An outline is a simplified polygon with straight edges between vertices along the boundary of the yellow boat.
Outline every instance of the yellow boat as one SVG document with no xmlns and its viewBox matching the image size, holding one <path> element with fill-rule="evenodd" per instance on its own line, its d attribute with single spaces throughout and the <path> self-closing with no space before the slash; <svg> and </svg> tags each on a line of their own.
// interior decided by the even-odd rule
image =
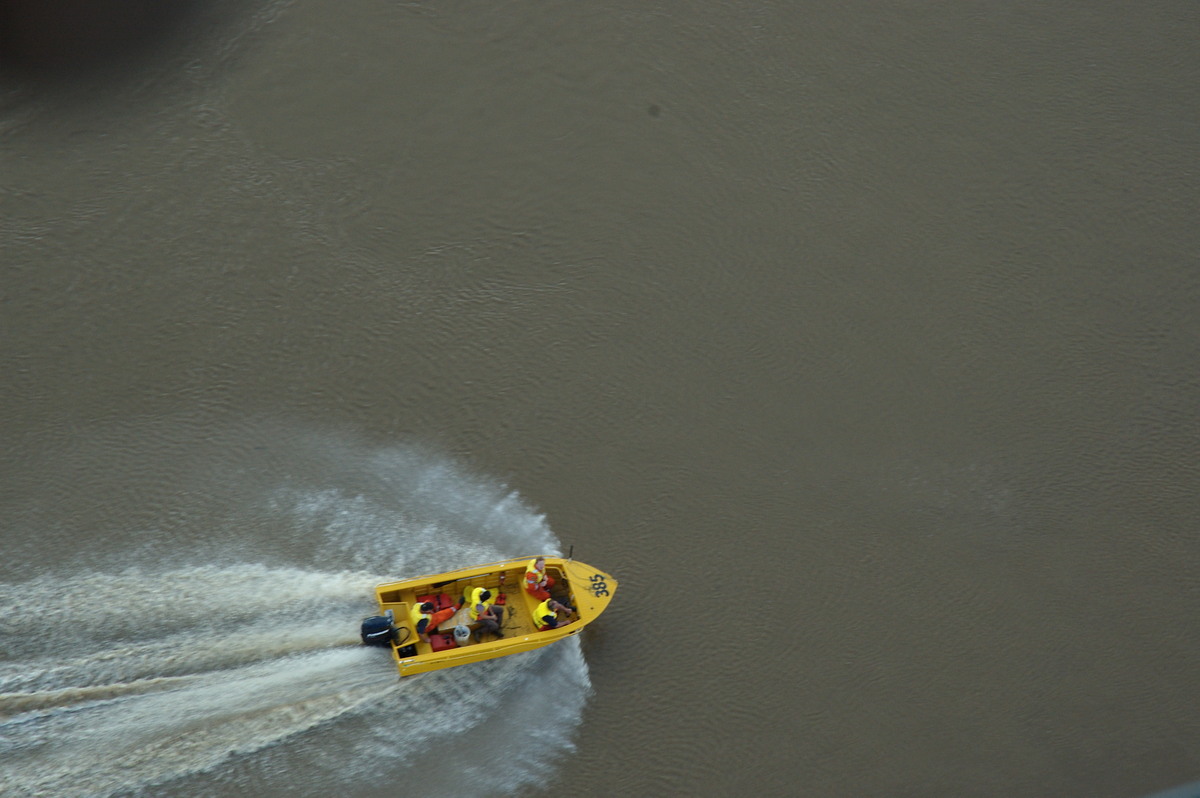
<svg viewBox="0 0 1200 798">
<path fill-rule="evenodd" d="M 381 616 L 364 621 L 363 641 L 369 644 L 368 622 L 378 622 L 375 644 L 389 645 L 401 677 L 532 650 L 575 634 L 601 614 L 608 605 L 618 584 L 611 576 L 581 562 L 559 557 L 544 556 L 546 574 L 554 579 L 550 594 L 573 610 L 559 615 L 559 626 L 538 631 L 532 615 L 542 600 L 524 590 L 524 575 L 536 555 L 378 585 L 375 590 Z M 496 596 L 496 606 L 505 608 L 500 637 L 483 632 L 470 620 L 468 602 L 474 589 L 482 587 Z M 458 607 L 453 617 L 440 624 L 427 643 L 419 637 L 410 617 L 411 609 L 428 600 L 438 608 Z"/>
</svg>

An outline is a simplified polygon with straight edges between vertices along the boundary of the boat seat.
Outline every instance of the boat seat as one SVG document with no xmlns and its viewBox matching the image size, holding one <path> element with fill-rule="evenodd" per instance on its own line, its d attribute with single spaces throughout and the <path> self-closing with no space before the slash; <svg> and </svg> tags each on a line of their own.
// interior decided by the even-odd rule
<svg viewBox="0 0 1200 798">
<path fill-rule="evenodd" d="M 531 626 L 534 631 L 538 631 L 534 617 L 534 613 L 538 606 L 541 604 L 542 600 L 522 589 L 520 592 L 521 596 L 520 604 L 523 605 L 524 611 L 523 617 Z M 570 619 L 577 620 L 579 617 L 577 610 L 566 617 Z M 554 600 L 561 601 L 556 595 Z"/>
<path fill-rule="evenodd" d="M 523 620 L 528 623 L 533 631 L 537 631 L 537 626 L 534 620 L 534 613 L 541 600 L 532 595 L 522 588 L 519 592 L 521 597 L 519 604 L 523 609 Z"/>
<path fill-rule="evenodd" d="M 452 632 L 456 625 L 470 625 L 472 622 L 469 616 L 469 609 L 465 606 L 450 618 L 445 621 L 438 627 L 438 631 L 443 633 Z"/>
<path fill-rule="evenodd" d="M 406 602 L 388 603 L 388 609 L 392 609 L 394 613 L 393 625 L 398 631 L 397 639 L 400 641 L 399 645 L 404 646 L 416 640 L 417 636 L 414 628 L 409 616 L 409 604 Z M 403 630 L 407 630 L 407 637 L 405 634 Z"/>
</svg>

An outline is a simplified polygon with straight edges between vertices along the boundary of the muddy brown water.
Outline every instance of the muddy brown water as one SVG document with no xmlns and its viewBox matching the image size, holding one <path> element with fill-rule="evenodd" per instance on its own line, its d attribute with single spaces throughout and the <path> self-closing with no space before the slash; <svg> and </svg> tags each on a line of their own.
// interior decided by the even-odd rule
<svg viewBox="0 0 1200 798">
<path fill-rule="evenodd" d="M 1199 55 L 1195 4 L 783 4 L 509 3 L 478 6 L 259 2 L 199 6 L 159 48 L 114 68 L 6 75 L 0 95 L 0 367 L 0 595 L 0 782 L 6 795 L 230 795 L 929 796 L 1135 798 L 1200 779 L 1197 486 L 1200 439 Z M 621 580 L 612 608 L 577 643 L 397 683 L 389 661 L 353 645 L 375 581 L 573 545 L 575 554 Z"/>
</svg>

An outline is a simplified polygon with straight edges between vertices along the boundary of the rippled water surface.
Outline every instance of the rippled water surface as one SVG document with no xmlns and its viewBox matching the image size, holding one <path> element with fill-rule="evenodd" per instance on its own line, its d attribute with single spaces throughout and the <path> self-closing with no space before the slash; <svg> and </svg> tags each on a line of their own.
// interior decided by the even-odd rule
<svg viewBox="0 0 1200 798">
<path fill-rule="evenodd" d="M 37 52 L 7 33 L 0 98 L 0 794 L 60 796 L 873 795 L 1119 798 L 1186 794 L 1200 777 L 1196 516 L 1200 515 L 1200 241 L 1195 165 L 1200 159 L 1200 14 L 1194 4 L 709 4 L 687 9 L 637 3 L 375 4 L 211 0 L 125 37 L 108 29 Z M 534 653 L 399 681 L 388 658 L 355 645 L 377 581 L 570 546 L 622 583 L 610 610 L 580 637 Z M 8 24 L 36 5 L 9 0 Z"/>
</svg>

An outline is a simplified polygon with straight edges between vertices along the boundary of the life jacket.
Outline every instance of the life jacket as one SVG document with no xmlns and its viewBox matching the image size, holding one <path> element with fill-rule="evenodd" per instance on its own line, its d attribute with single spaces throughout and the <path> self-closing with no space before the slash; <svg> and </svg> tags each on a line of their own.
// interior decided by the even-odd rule
<svg viewBox="0 0 1200 798">
<path fill-rule="evenodd" d="M 545 579 L 545 572 L 544 568 L 540 570 L 536 568 L 537 557 L 529 562 L 525 576 L 526 589 L 530 591 L 536 590 Z"/>
<path fill-rule="evenodd" d="M 490 608 L 494 603 L 496 599 L 496 593 L 492 592 L 491 596 L 485 601 L 479 597 L 487 589 L 482 587 L 477 587 L 470 592 L 469 613 L 471 620 L 477 620 L 480 614 L 479 605 L 482 604 L 486 608 Z"/>
<path fill-rule="evenodd" d="M 419 624 L 422 619 L 430 621 L 432 617 L 432 613 L 426 613 L 421 610 L 421 604 L 417 603 L 410 611 L 410 618 L 415 629 L 420 633 Z M 424 631 L 430 632 L 428 625 Z"/>
<path fill-rule="evenodd" d="M 533 614 L 535 625 L 539 631 L 549 628 L 551 624 L 546 620 L 548 618 L 557 620 L 557 614 L 554 610 L 550 609 L 550 598 L 538 605 Z"/>
</svg>

